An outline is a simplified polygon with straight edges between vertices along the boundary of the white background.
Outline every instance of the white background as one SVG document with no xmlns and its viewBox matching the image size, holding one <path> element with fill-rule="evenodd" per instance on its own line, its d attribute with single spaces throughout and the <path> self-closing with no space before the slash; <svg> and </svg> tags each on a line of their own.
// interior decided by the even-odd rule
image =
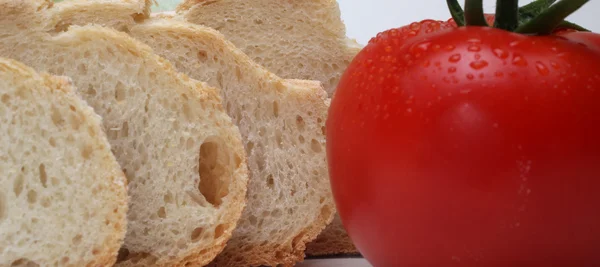
<svg viewBox="0 0 600 267">
<path fill-rule="evenodd" d="M 392 28 L 398 27 L 425 19 L 447 20 L 451 17 L 446 4 L 446 0 L 337 0 L 339 4 L 343 19 L 346 25 L 348 37 L 356 39 L 360 44 L 366 44 L 370 38 L 374 36 L 379 32 Z M 600 0 L 591 0 L 567 19 L 595 32 L 600 32 Z M 495 13 L 495 0 L 484 0 L 484 8 L 486 13 Z M 520 6 L 530 3 L 532 0 L 523 0 L 518 2 Z M 464 0 L 459 0 L 459 3 L 464 4 Z"/>
</svg>

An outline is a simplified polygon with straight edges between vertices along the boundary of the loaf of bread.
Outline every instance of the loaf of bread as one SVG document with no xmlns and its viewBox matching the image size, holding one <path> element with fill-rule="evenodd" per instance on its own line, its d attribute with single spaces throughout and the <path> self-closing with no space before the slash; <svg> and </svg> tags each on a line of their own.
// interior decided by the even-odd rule
<svg viewBox="0 0 600 267">
<path fill-rule="evenodd" d="M 17 61 L 0 57 L 0 266 L 111 266 L 115 261 L 126 232 L 127 193 L 125 176 L 110 149 L 110 145 L 102 129 L 101 119 L 86 102 L 79 97 L 68 78 L 39 73 Z"/>
<path fill-rule="evenodd" d="M 336 0 L 289 1 L 276 0 L 183 0 L 176 10 L 186 21 L 216 29 L 257 63 L 265 67 L 270 71 L 283 78 L 316 80 L 321 82 L 331 97 L 343 72 L 354 57 L 362 47 L 354 40 L 347 38 L 345 26 L 342 21 L 338 4 Z"/>
<path fill-rule="evenodd" d="M 216 89 L 176 72 L 169 62 L 154 54 L 151 48 L 121 32 L 98 26 L 67 26 L 92 14 L 106 18 L 112 13 L 120 20 L 120 3 L 130 7 L 134 1 L 103 1 L 105 5 L 72 9 L 71 4 L 84 5 L 84 0 L 78 3 L 68 1 L 53 5 L 50 1 L 34 0 L 20 1 L 0 0 L 0 56 L 17 59 L 38 70 L 71 77 L 78 88 L 78 92 L 103 119 L 103 124 L 113 151 L 128 179 L 130 200 L 127 235 L 117 263 L 121 266 L 165 266 L 206 265 L 222 250 L 233 231 L 244 207 L 248 173 L 244 148 L 239 131 L 223 108 L 221 97 Z M 124 19 L 115 25 L 126 25 L 132 21 Z M 147 6 L 141 5 L 142 15 Z M 83 13 L 73 11 L 86 9 Z"/>
</svg>

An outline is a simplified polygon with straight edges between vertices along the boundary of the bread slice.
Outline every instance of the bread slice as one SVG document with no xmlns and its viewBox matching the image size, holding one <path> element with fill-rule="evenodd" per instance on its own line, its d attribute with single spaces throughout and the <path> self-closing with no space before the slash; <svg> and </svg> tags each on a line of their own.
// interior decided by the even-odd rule
<svg viewBox="0 0 600 267">
<path fill-rule="evenodd" d="M 317 80 L 321 82 L 330 96 L 333 94 L 343 71 L 362 47 L 357 42 L 346 37 L 346 30 L 341 18 L 339 7 L 335 0 L 290 1 L 275 0 L 184 0 L 177 8 L 177 12 L 187 21 L 216 29 L 224 35 L 239 48 L 256 62 L 283 78 Z"/>
<path fill-rule="evenodd" d="M 125 236 L 127 204 L 126 178 L 110 149 L 110 145 L 101 127 L 101 119 L 88 104 L 76 95 L 70 81 L 65 77 L 56 77 L 43 73 L 39 74 L 29 67 L 10 59 L 0 58 L 0 266 L 109 266 L 113 264 Z"/>
<path fill-rule="evenodd" d="M 340 78 L 348 65 L 363 46 L 346 37 L 346 30 L 342 20 L 338 4 L 336 0 L 292 1 L 270 0 L 184 0 L 177 8 L 177 14 L 186 21 L 215 28 L 255 61 L 281 77 L 321 81 L 329 96 L 333 96 Z M 317 240 L 315 245 L 309 243 L 307 255 L 358 254 L 357 250 L 353 249 L 352 241 L 345 232 L 338 216 Z"/>
<path fill-rule="evenodd" d="M 327 94 L 317 81 L 284 80 L 269 72 L 254 62 L 216 31 L 206 27 L 164 18 L 153 18 L 137 25 L 129 30 L 132 36 L 150 45 L 156 52 L 172 62 L 177 69 L 199 80 L 205 81 L 211 85 L 220 88 L 227 111 L 239 127 L 245 143 L 251 176 L 248 191 L 248 203 L 238 226 L 223 253 L 215 259 L 216 266 L 292 266 L 303 259 L 306 243 L 314 239 L 332 219 L 334 206 L 329 185 L 325 151 L 325 122 L 328 106 Z"/>
<path fill-rule="evenodd" d="M 168 62 L 154 54 L 149 47 L 120 32 L 97 26 L 70 27 L 56 32 L 60 19 L 61 4 L 69 5 L 70 1 L 57 4 L 55 9 L 48 1 L 18 1 L 0 0 L 0 26 L 4 30 L 0 36 L 0 56 L 15 58 L 40 70 L 72 77 L 82 96 L 103 118 L 105 130 L 114 152 L 128 179 L 131 199 L 128 217 L 129 225 L 123 249 L 118 262 L 119 266 L 165 266 L 202 265 L 208 263 L 222 250 L 236 225 L 244 205 L 247 181 L 247 168 L 244 149 L 239 131 L 224 110 L 217 90 L 176 72 Z"/>
</svg>

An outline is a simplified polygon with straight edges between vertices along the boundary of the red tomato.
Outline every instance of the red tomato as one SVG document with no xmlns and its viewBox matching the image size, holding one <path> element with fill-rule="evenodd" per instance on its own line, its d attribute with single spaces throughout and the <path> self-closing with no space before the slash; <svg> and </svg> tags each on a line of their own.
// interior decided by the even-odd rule
<svg viewBox="0 0 600 267">
<path fill-rule="evenodd" d="M 425 25 L 440 23 L 430 32 L 420 24 L 387 31 L 372 40 L 355 58 L 344 74 L 332 101 L 327 124 L 327 152 L 333 191 L 339 213 L 350 236 L 364 256 L 376 267 L 411 266 L 600 266 L 600 126 L 600 52 L 597 34 L 552 36 L 527 36 L 488 27 L 451 27 L 443 23 L 428 21 Z"/>
</svg>

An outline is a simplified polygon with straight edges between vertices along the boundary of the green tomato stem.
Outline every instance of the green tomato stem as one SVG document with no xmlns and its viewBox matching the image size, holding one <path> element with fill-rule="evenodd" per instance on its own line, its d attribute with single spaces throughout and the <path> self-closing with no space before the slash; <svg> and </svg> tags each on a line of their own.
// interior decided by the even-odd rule
<svg viewBox="0 0 600 267">
<path fill-rule="evenodd" d="M 497 5 L 496 10 L 495 16 L 494 27 L 497 28 L 509 31 L 515 30 L 519 25 L 519 11 L 518 0 L 497 0 L 496 5 Z"/>
<path fill-rule="evenodd" d="M 515 32 L 526 34 L 546 35 L 551 34 L 553 30 L 564 22 L 564 19 L 580 8 L 590 0 L 561 0 L 551 6 L 538 15 L 517 28 Z"/>
<path fill-rule="evenodd" d="M 484 15 L 483 4 L 483 0 L 465 0 L 465 21 L 467 26 L 489 26 L 486 20 Z"/>
<path fill-rule="evenodd" d="M 448 0 L 446 1 L 452 17 L 453 19 L 459 27 L 465 26 L 464 13 L 464 12 L 457 0 Z"/>
</svg>

